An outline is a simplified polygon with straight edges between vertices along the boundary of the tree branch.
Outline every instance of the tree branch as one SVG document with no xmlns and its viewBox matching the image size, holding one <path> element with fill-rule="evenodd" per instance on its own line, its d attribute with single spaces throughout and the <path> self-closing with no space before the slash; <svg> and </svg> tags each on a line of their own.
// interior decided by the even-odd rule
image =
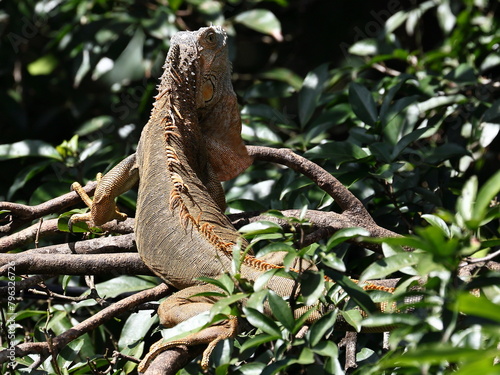
<svg viewBox="0 0 500 375">
<path fill-rule="evenodd" d="M 372 217 L 365 208 L 360 200 L 355 197 L 349 190 L 332 175 L 315 163 L 299 155 L 288 149 L 278 149 L 261 146 L 246 146 L 249 154 L 259 160 L 267 161 L 285 165 L 304 175 L 309 178 L 334 199 L 343 211 L 353 215 L 352 220 L 359 223 L 364 223 L 368 225 L 374 224 Z"/>
<path fill-rule="evenodd" d="M 183 368 L 196 357 L 201 354 L 206 346 L 202 345 L 192 346 L 180 345 L 169 349 L 159 354 L 150 365 L 144 374 L 145 375 L 175 375 L 179 370 Z"/>
<path fill-rule="evenodd" d="M 125 274 L 132 275 L 155 275 L 145 265 L 137 253 L 99 254 L 87 254 L 83 255 L 75 254 L 33 254 L 26 256 L 22 254 L 4 254 L 0 255 L 0 264 L 4 264 L 0 268 L 0 275 L 5 275 L 12 267 L 17 275 L 24 274 L 49 274 L 82 275 L 88 274 L 99 275 L 121 275 Z"/>
<path fill-rule="evenodd" d="M 0 211 L 5 210 L 10 211 L 8 218 L 8 223 L 0 226 L 0 233 L 8 234 L 11 233 L 20 226 L 44 216 L 56 212 L 63 211 L 69 207 L 80 203 L 81 199 L 76 192 L 70 192 L 68 193 L 35 206 L 31 206 L 9 202 L 0 202 Z M 97 182 L 91 181 L 83 188 L 89 195 L 93 195 Z"/>
<path fill-rule="evenodd" d="M 125 312 L 129 311 L 143 303 L 150 301 L 155 301 L 167 295 L 173 291 L 167 284 L 162 284 L 157 287 L 140 292 L 115 303 L 97 313 L 91 317 L 80 323 L 58 336 L 54 337 L 51 341 L 51 347 L 57 351 L 63 348 L 70 342 L 103 324 L 107 321 Z M 23 357 L 29 354 L 39 354 L 43 357 L 47 358 L 50 354 L 49 346 L 49 342 L 39 342 L 35 343 L 24 343 L 15 346 L 15 357 Z M 0 364 L 9 361 L 9 351 L 5 349 L 0 351 Z"/>
</svg>

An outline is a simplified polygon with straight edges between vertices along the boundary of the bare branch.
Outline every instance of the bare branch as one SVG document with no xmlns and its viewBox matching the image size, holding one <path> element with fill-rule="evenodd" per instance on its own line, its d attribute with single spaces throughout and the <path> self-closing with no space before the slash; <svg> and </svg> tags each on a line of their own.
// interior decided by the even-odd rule
<svg viewBox="0 0 500 375">
<path fill-rule="evenodd" d="M 134 233 L 124 234 L 126 235 L 103 237 L 67 243 L 52 245 L 36 249 L 28 250 L 18 254 L 20 257 L 25 256 L 29 256 L 35 254 L 99 254 L 125 252 L 136 252 L 137 250 L 134 240 Z"/>
<path fill-rule="evenodd" d="M 87 254 L 83 255 L 75 254 L 31 254 L 26 256 L 22 254 L 4 254 L 0 255 L 0 264 L 4 264 L 0 268 L 0 275 L 7 274 L 10 262 L 15 262 L 15 270 L 16 274 L 53 274 L 76 275 L 94 274 L 95 275 L 120 275 L 124 274 L 133 275 L 153 275 L 152 271 L 147 268 L 137 253 L 99 254 Z"/>
<path fill-rule="evenodd" d="M 42 222 L 42 224 L 36 223 L 27 228 L 24 229 L 7 236 L 0 238 L 0 252 L 6 252 L 33 242 L 37 235 L 41 238 L 45 238 L 62 232 L 59 232 L 57 224 L 59 219 L 50 219 Z M 101 229 L 107 232 L 114 233 L 124 234 L 133 232 L 134 224 L 134 220 L 130 218 L 122 222 L 118 222 L 114 220 L 103 225 Z"/>
</svg>

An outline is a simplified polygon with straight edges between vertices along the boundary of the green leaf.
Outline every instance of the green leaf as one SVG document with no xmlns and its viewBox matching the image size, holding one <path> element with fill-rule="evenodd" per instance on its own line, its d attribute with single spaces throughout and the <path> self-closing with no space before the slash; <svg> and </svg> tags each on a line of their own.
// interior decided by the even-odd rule
<svg viewBox="0 0 500 375">
<path fill-rule="evenodd" d="M 342 259 L 339 258 L 335 253 L 331 252 L 329 253 L 321 253 L 321 263 L 330 268 L 340 272 L 345 272 L 346 268 L 345 264 Z"/>
<path fill-rule="evenodd" d="M 352 326 L 356 331 L 356 332 L 360 332 L 361 328 L 361 323 L 363 319 L 363 317 L 360 311 L 356 309 L 350 309 L 352 310 L 342 311 L 340 312 L 348 324 Z"/>
<path fill-rule="evenodd" d="M 53 162 L 50 158 L 49 160 L 42 160 L 38 162 L 31 163 L 25 168 L 21 169 L 21 171 L 17 173 L 15 179 L 11 185 L 7 194 L 7 200 L 11 200 L 13 195 L 20 189 L 24 187 L 26 183 L 34 177 L 47 169 Z"/>
<path fill-rule="evenodd" d="M 85 136 L 97 131 L 105 131 L 108 126 L 112 125 L 113 121 L 113 117 L 106 115 L 101 115 L 93 118 L 84 122 L 83 124 L 79 126 L 75 133 L 80 136 Z"/>
<path fill-rule="evenodd" d="M 341 243 L 353 238 L 362 236 L 366 236 L 366 237 L 370 236 L 370 232 L 363 228 L 355 227 L 351 228 L 345 228 L 338 230 L 335 234 L 330 237 L 327 243 L 326 248 L 328 251 Z"/>
<path fill-rule="evenodd" d="M 307 74 L 306 78 L 305 78 L 299 93 L 299 117 L 301 126 L 304 127 L 309 121 L 317 107 L 318 101 L 323 89 L 324 84 L 328 77 L 327 64 L 323 64 Z"/>
<path fill-rule="evenodd" d="M 364 327 L 393 327 L 399 325 L 405 325 L 414 326 L 422 323 L 419 317 L 415 315 L 409 314 L 396 313 L 392 314 L 385 313 L 381 314 L 371 315 L 362 320 L 361 325 Z"/>
<path fill-rule="evenodd" d="M 158 284 L 154 282 L 154 278 L 150 278 L 122 275 L 124 276 L 119 276 L 112 279 L 95 285 L 97 291 L 101 297 L 112 298 L 124 293 L 134 292 L 143 290 L 151 288 Z"/>
<path fill-rule="evenodd" d="M 366 158 L 370 155 L 360 147 L 352 143 L 347 142 L 327 141 L 314 147 L 306 152 L 304 155 L 307 158 L 322 158 L 331 160 L 338 166 L 345 162 L 355 161 Z"/>
<path fill-rule="evenodd" d="M 383 278 L 404 268 L 413 266 L 417 264 L 421 259 L 420 254 L 412 253 L 401 253 L 385 258 L 381 259 L 367 267 L 360 277 L 360 281 L 366 281 L 366 280 Z M 416 272 L 412 274 L 416 274 Z"/>
<path fill-rule="evenodd" d="M 281 41 L 283 38 L 281 32 L 281 26 L 280 22 L 272 12 L 268 10 L 262 9 L 254 9 L 243 12 L 239 14 L 234 18 L 235 22 L 240 23 L 253 30 L 266 34 L 273 36 L 276 40 Z"/>
<path fill-rule="evenodd" d="M 232 279 L 229 275 L 225 274 L 223 274 L 217 279 L 210 278 L 206 277 L 202 277 L 198 278 L 199 280 L 216 286 L 228 294 L 229 294 L 233 293 L 234 289 L 234 283 Z"/>
<path fill-rule="evenodd" d="M 240 353 L 242 353 L 247 350 L 251 348 L 261 347 L 260 346 L 266 343 L 277 339 L 276 335 L 272 335 L 265 333 L 261 334 L 259 334 L 245 341 L 240 348 Z"/>
<path fill-rule="evenodd" d="M 380 115 L 381 121 L 385 124 L 390 121 L 390 117 L 387 113 L 392 112 L 394 116 L 400 112 L 393 109 L 399 107 L 399 110 L 402 110 L 401 105 L 395 106 L 394 103 L 395 103 L 394 98 L 396 94 L 407 81 L 411 79 L 416 79 L 412 75 L 406 74 L 402 74 L 395 78 L 397 83 L 392 86 L 384 97 L 382 104 L 380 108 Z"/>
<path fill-rule="evenodd" d="M 273 291 L 269 289 L 268 296 L 268 300 L 270 308 L 277 320 L 290 332 L 292 332 L 294 327 L 294 318 L 290 307 L 286 301 L 280 296 Z"/>
<path fill-rule="evenodd" d="M 135 313 L 132 313 L 127 319 L 124 324 L 119 338 L 118 345 L 119 350 L 123 350 L 123 349 L 136 344 L 144 339 L 149 330 L 156 321 L 156 317 L 153 317 L 152 310 L 142 310 Z"/>
<path fill-rule="evenodd" d="M 314 355 L 313 351 L 309 348 L 307 347 L 303 347 L 303 348 L 296 363 L 304 365 L 311 364 L 315 362 Z"/>
<path fill-rule="evenodd" d="M 27 66 L 27 69 L 30 74 L 34 76 L 39 75 L 47 75 L 51 74 L 58 64 L 58 59 L 53 55 L 49 54 L 44 56 L 43 56 L 32 62 Z"/>
<path fill-rule="evenodd" d="M 417 104 L 420 114 L 436 108 L 439 107 L 454 104 L 459 104 L 468 101 L 466 97 L 462 95 L 452 95 L 448 96 L 437 96 L 429 99 L 423 102 Z"/>
<path fill-rule="evenodd" d="M 67 368 L 75 359 L 80 352 L 86 341 L 80 336 L 77 340 L 72 341 L 59 352 L 57 357 L 57 361 L 58 365 L 62 368 Z"/>
<path fill-rule="evenodd" d="M 404 150 L 409 144 L 417 140 L 425 133 L 430 129 L 426 127 L 425 128 L 421 128 L 414 131 L 402 137 L 396 145 L 395 145 L 393 150 L 391 154 L 391 161 L 397 158 Z"/>
<path fill-rule="evenodd" d="M 420 367 L 425 364 L 438 364 L 448 362 L 456 362 L 458 363 L 484 356 L 489 356 L 493 352 L 493 348 L 488 351 L 483 350 L 479 351 L 475 349 L 457 346 L 442 342 L 425 345 L 422 345 L 401 355 L 386 359 L 382 362 L 384 366 L 390 367 L 394 366 L 403 367 L 407 366 Z"/>
<path fill-rule="evenodd" d="M 481 187 L 478 193 L 472 213 L 472 220 L 478 225 L 485 218 L 487 211 L 496 195 L 500 192 L 500 169 Z"/>
<path fill-rule="evenodd" d="M 470 177 L 463 186 L 461 194 L 457 200 L 456 207 L 457 211 L 466 222 L 472 219 L 472 217 L 474 210 L 474 203 L 476 199 L 477 195 L 477 188 L 478 182 L 476 176 Z"/>
<path fill-rule="evenodd" d="M 143 30 L 141 28 L 137 28 L 133 36 L 126 47 L 112 65 L 110 70 L 98 71 L 99 65 L 98 63 L 92 77 L 95 81 L 100 78 L 110 86 L 116 84 L 122 85 L 132 80 L 142 79 L 145 75 L 143 63 L 144 59 L 143 56 L 144 44 L 146 37 Z"/>
<path fill-rule="evenodd" d="M 445 76 L 446 79 L 456 82 L 461 83 L 476 83 L 477 79 L 476 75 L 472 66 L 464 63 L 460 65 Z"/>
<path fill-rule="evenodd" d="M 322 340 L 316 345 L 312 348 L 313 352 L 314 352 L 320 355 L 328 357 L 337 358 L 338 356 L 338 349 L 337 345 L 333 342 L 328 340 Z"/>
<path fill-rule="evenodd" d="M 467 315 L 472 315 L 492 320 L 496 322 L 500 323 L 500 305 L 496 304 L 492 302 L 484 296 L 477 297 L 467 292 L 461 292 L 457 297 L 457 309 L 461 312 Z"/>
<path fill-rule="evenodd" d="M 212 316 L 214 316 L 218 314 L 229 314 L 230 312 L 228 308 L 233 304 L 237 302 L 239 302 L 247 298 L 248 298 L 248 294 L 241 293 L 238 293 L 219 299 L 212 307 L 210 312 Z"/>
<path fill-rule="evenodd" d="M 69 225 L 69 221 L 72 215 L 77 214 L 82 214 L 86 209 L 82 210 L 74 210 L 61 214 L 58 219 L 57 226 L 58 230 L 63 232 L 82 233 L 86 233 L 90 231 L 89 225 L 85 222 L 73 222 L 70 231 Z"/>
<path fill-rule="evenodd" d="M 282 337 L 281 331 L 276 323 L 272 319 L 255 309 L 246 306 L 242 308 L 247 320 L 251 325 L 262 330 L 263 332 L 268 334 L 274 336 L 274 339 L 278 339 Z"/>
<path fill-rule="evenodd" d="M 447 238 L 451 237 L 451 233 L 450 229 L 444 220 L 439 217 L 435 215 L 429 214 L 423 214 L 421 217 L 433 226 L 440 229 Z"/>
<path fill-rule="evenodd" d="M 360 308 L 366 312 L 374 312 L 378 311 L 378 310 L 375 304 L 371 299 L 368 293 L 346 276 L 336 271 L 331 270 L 330 275 L 337 284 L 341 286 L 343 289 L 349 296 Z"/>
<path fill-rule="evenodd" d="M 310 271 L 306 271 L 301 274 L 301 293 L 304 298 L 305 305 L 310 306 L 316 303 L 324 291 L 325 285 L 324 275 L 322 271 L 317 272 Z"/>
<path fill-rule="evenodd" d="M 33 157 L 42 157 L 49 158 L 57 160 L 62 160 L 59 154 L 55 148 L 49 144 L 43 141 L 37 140 L 25 140 L 10 144 L 4 144 L 0 145 L 0 161 L 32 156 Z"/>
<path fill-rule="evenodd" d="M 450 7 L 450 3 L 444 0 L 437 8 L 437 14 L 439 23 L 442 30 L 448 35 L 453 29 L 456 23 L 456 17 L 452 11 Z"/>
<path fill-rule="evenodd" d="M 482 117 L 482 121 L 484 122 L 493 123 L 500 123 L 500 100 L 497 100 L 493 102 L 488 110 L 485 111 Z"/>
<path fill-rule="evenodd" d="M 282 230 L 281 226 L 275 223 L 270 221 L 266 221 L 262 220 L 257 222 L 251 223 L 244 226 L 239 229 L 240 233 L 248 235 L 254 235 L 261 234 L 274 233 L 281 232 Z"/>
<path fill-rule="evenodd" d="M 286 68 L 280 67 L 275 68 L 260 74 L 260 77 L 267 79 L 279 80 L 287 83 L 291 86 L 297 91 L 302 87 L 303 83 L 301 77 L 296 74 L 292 71 Z"/>
<path fill-rule="evenodd" d="M 378 117 L 376 105 L 370 91 L 366 88 L 358 83 L 352 82 L 349 88 L 349 101 L 355 114 L 360 120 L 369 125 L 373 126 L 378 122 Z"/>
<path fill-rule="evenodd" d="M 21 320 L 26 319 L 35 316 L 43 316 L 47 314 L 47 312 L 45 311 L 28 310 L 24 310 L 15 314 L 15 320 L 18 322 L 23 321 Z"/>
<path fill-rule="evenodd" d="M 322 339 L 325 334 L 331 329 L 332 329 L 335 323 L 337 316 L 336 312 L 332 311 L 329 311 L 317 321 L 313 323 L 308 333 L 309 342 L 311 348 L 314 348 Z"/>
<path fill-rule="evenodd" d="M 348 52 L 351 54 L 359 56 L 372 56 L 377 54 L 378 52 L 378 45 L 376 40 L 374 39 L 364 39 L 362 40 L 357 42 L 351 46 L 349 47 Z"/>
</svg>

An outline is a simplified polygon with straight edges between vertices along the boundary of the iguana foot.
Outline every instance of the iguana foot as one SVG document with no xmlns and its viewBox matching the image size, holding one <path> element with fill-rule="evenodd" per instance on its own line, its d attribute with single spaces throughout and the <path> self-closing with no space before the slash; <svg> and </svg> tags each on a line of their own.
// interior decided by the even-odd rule
<svg viewBox="0 0 500 375">
<path fill-rule="evenodd" d="M 98 226 L 114 219 L 121 221 L 127 219 L 127 214 L 119 212 L 113 200 L 107 207 L 102 207 L 101 211 L 95 209 L 93 201 L 78 182 L 74 182 L 71 187 L 81 198 L 83 201 L 91 210 L 90 212 L 83 214 L 76 214 L 71 216 L 68 225 L 71 232 L 72 223 L 81 222 L 85 222 L 89 224 L 89 226 Z M 99 172 L 96 177 L 98 185 L 96 193 L 98 189 L 103 175 Z M 101 200 L 106 197 L 102 195 Z M 111 204 L 112 209 L 108 208 Z"/>
<path fill-rule="evenodd" d="M 144 373 L 157 356 L 167 350 L 180 345 L 190 346 L 208 344 L 202 355 L 201 366 L 203 370 L 208 369 L 209 359 L 216 345 L 221 341 L 228 338 L 235 337 L 237 333 L 238 322 L 236 316 L 230 316 L 228 320 L 221 325 L 213 326 L 208 327 L 199 332 L 191 334 L 182 339 L 166 342 L 164 340 L 160 340 L 151 346 L 150 350 L 138 366 L 138 370 L 140 373 Z"/>
</svg>

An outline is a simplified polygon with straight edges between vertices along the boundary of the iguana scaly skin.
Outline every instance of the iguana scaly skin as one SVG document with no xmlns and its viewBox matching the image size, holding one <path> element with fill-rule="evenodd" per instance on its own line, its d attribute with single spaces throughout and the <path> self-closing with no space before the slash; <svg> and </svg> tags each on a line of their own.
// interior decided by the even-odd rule
<svg viewBox="0 0 500 375">
<path fill-rule="evenodd" d="M 235 177 L 252 162 L 241 139 L 241 123 L 236 97 L 230 81 L 231 70 L 227 54 L 226 35 L 220 27 L 207 27 L 194 32 L 180 32 L 174 35 L 150 119 L 142 133 L 136 153 L 128 157 L 99 180 L 93 202 L 83 193 L 78 184 L 73 185 L 91 208 L 91 213 L 73 216 L 72 221 L 89 221 L 99 226 L 110 220 L 125 218 L 116 208 L 114 198 L 139 183 L 135 230 L 138 251 L 145 264 L 165 281 L 180 290 L 162 303 L 158 311 L 161 324 L 169 327 L 210 309 L 216 297 L 191 297 L 201 292 L 212 291 L 216 288 L 199 282 L 200 277 L 215 278 L 231 270 L 233 246 L 239 243 L 242 249 L 247 245 L 224 214 L 225 205 L 224 194 L 219 181 Z M 208 355 L 216 342 L 235 334 L 237 324 L 231 319 L 226 327 L 213 327 L 166 346 L 181 344 L 209 344 L 202 365 L 207 366 Z M 242 262 L 240 273 L 244 278 L 254 281 L 266 270 L 281 267 L 246 255 Z M 281 296 L 290 296 L 297 292 L 294 280 L 274 275 L 269 281 L 267 286 Z M 310 322 L 320 318 L 320 311 L 314 311 L 309 318 Z M 364 288 L 392 291 L 392 289 L 370 285 Z M 150 355 L 139 370 L 143 370 L 150 360 Z M 161 349 L 155 348 L 151 352 L 155 353 Z M 295 314 L 303 314 L 302 309 Z"/>
</svg>

